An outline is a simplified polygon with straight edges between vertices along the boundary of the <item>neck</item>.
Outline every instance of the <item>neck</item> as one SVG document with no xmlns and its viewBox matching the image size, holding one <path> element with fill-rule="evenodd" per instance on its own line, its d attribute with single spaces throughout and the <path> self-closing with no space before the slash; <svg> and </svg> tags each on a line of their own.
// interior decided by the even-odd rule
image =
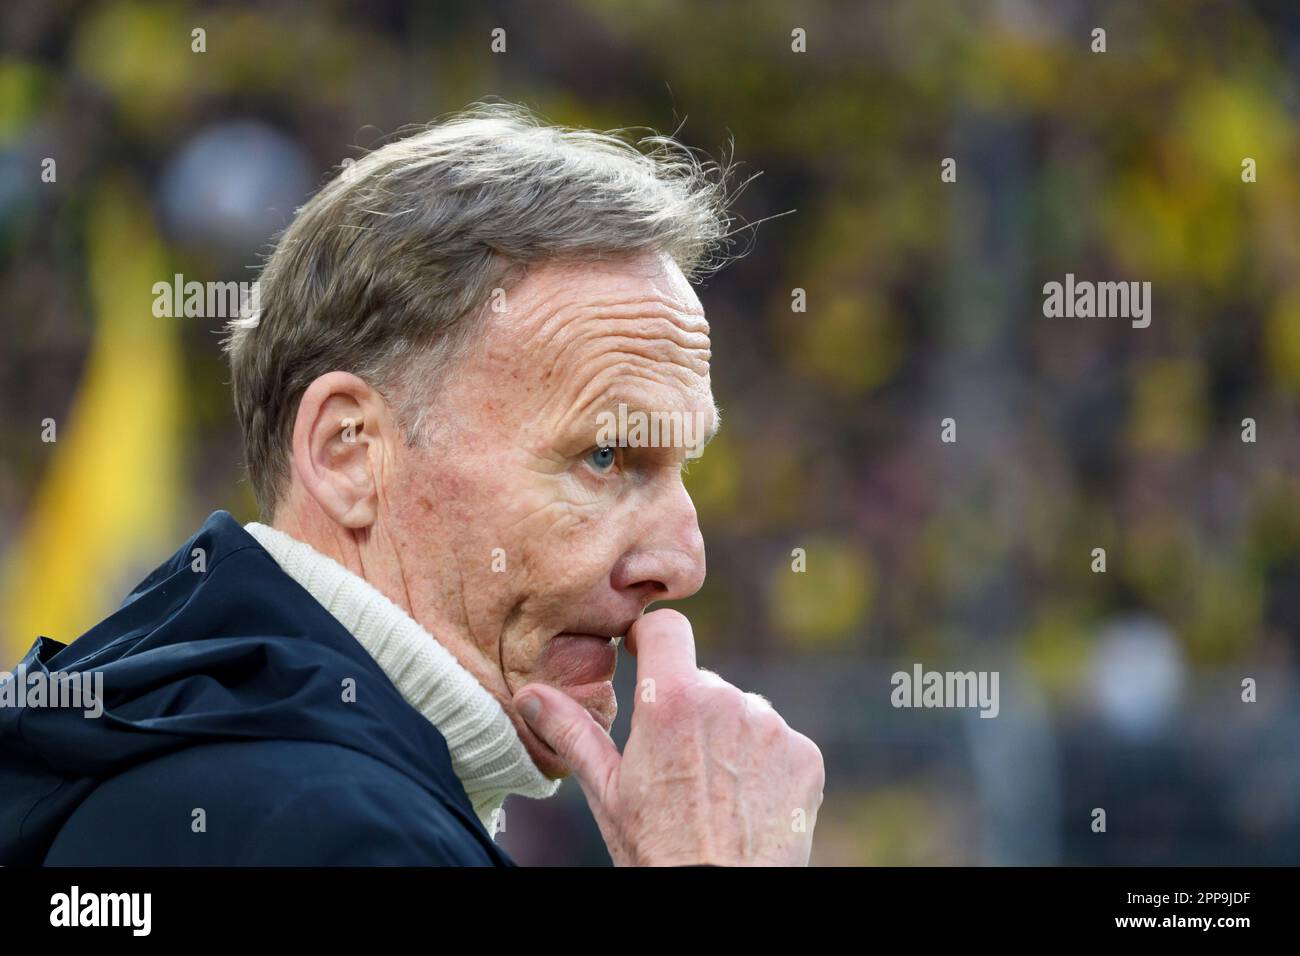
<svg viewBox="0 0 1300 956">
<path fill-rule="evenodd" d="M 553 794 L 560 785 L 537 769 L 500 703 L 427 630 L 359 574 L 286 531 L 251 522 L 245 529 L 268 551 L 280 566 L 331 613 L 374 658 L 409 704 L 427 717 L 446 739 L 455 772 L 489 834 L 499 829 L 499 808 L 511 792 L 539 799 Z"/>
<path fill-rule="evenodd" d="M 393 558 L 396 550 L 378 525 L 359 529 L 347 528 L 328 518 L 317 503 L 295 494 L 279 504 L 269 524 L 274 529 L 310 546 L 348 571 L 370 583 L 413 618 L 415 613 L 407 593 L 401 569 Z"/>
</svg>

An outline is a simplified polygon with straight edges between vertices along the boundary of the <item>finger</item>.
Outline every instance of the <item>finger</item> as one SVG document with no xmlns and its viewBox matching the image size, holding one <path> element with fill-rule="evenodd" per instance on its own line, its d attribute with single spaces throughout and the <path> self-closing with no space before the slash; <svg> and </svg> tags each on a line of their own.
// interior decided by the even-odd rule
<svg viewBox="0 0 1300 956">
<path fill-rule="evenodd" d="M 605 802 L 610 780 L 622 759 L 610 736 L 597 724 L 588 711 L 566 694 L 548 685 L 533 683 L 520 688 L 514 698 L 515 706 L 533 732 L 562 759 L 578 780 L 594 809 Z M 535 701 L 539 706 L 532 708 L 530 701 Z"/>
<path fill-rule="evenodd" d="M 627 648 L 637 659 L 637 683 L 640 688 L 648 678 L 660 689 L 698 681 L 698 673 L 693 635 L 689 621 L 679 612 L 669 609 L 661 609 L 642 616 L 628 629 Z"/>
</svg>

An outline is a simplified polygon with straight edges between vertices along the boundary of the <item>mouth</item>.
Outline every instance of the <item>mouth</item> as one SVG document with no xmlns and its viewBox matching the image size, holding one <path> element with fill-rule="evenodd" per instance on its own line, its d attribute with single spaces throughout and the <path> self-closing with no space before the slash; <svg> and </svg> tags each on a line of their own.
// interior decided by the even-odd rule
<svg viewBox="0 0 1300 956">
<path fill-rule="evenodd" d="M 586 633 L 563 632 L 550 639 L 543 653 L 542 668 L 553 685 L 563 687 L 570 687 L 612 681 L 617 662 L 617 638 Z"/>
</svg>

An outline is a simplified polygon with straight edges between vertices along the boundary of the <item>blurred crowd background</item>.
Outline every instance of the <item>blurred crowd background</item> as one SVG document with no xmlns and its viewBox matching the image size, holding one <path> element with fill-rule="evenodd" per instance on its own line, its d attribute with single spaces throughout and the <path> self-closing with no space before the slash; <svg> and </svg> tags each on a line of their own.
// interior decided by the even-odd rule
<svg viewBox="0 0 1300 956">
<path fill-rule="evenodd" d="M 95 622 L 218 507 L 255 519 L 219 351 L 220 319 L 155 318 L 152 285 L 160 280 L 247 281 L 296 208 L 340 166 L 400 130 L 488 97 L 520 102 L 565 125 L 654 128 L 759 174 L 740 197 L 739 258 L 699 290 L 714 333 L 714 388 L 726 426 L 688 476 L 708 548 L 708 583 L 682 609 L 693 619 L 701 664 L 766 697 L 825 752 L 828 777 L 814 864 L 1300 864 L 1300 419 L 1300 85 L 1300 9 L 1290 2 L 771 2 L 520 2 L 213 3 L 45 0 L 4 4 L 0 31 L 0 668 L 12 666 L 40 633 L 68 642 Z M 575 783 L 550 802 L 510 801 L 503 843 L 524 863 L 609 862 Z M 892 708 L 890 675 L 920 662 L 929 670 L 999 670 L 1001 714 Z M 1043 318 L 1042 285 L 1065 277 L 1153 283 L 1153 321 Z M 617 738 L 626 735 L 634 670 L 623 658 Z M 939 441 L 943 418 L 957 419 L 957 443 Z M 957 159 L 957 182 L 940 182 L 943 158 Z M 1242 182 L 1243 158 L 1256 160 L 1257 183 Z M 1094 27 L 1106 29 L 1106 53 L 1092 53 Z M 1093 573 L 1093 548 L 1106 549 L 1106 573 Z M 792 51 L 793 29 L 806 30 L 807 53 Z M 807 311 L 792 311 L 792 289 L 806 290 Z M 1242 442 L 1243 418 L 1256 421 L 1257 441 Z M 506 52 L 491 52 L 493 29 L 505 30 Z M 1093 832 L 1094 808 L 1106 810 L 1106 833 Z M 1256 702 L 1242 702 L 1244 678 L 1256 681 Z"/>
</svg>

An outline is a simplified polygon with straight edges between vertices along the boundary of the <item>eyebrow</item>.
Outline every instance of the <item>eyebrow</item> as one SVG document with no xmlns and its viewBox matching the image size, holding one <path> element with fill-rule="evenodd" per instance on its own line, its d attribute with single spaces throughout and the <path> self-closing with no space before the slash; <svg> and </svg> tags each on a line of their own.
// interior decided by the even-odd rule
<svg viewBox="0 0 1300 956">
<path fill-rule="evenodd" d="M 712 407 L 714 415 L 712 427 L 706 433 L 703 442 L 700 447 L 701 453 L 715 437 L 721 429 L 722 421 L 722 412 L 715 399 L 712 403 Z"/>
<path fill-rule="evenodd" d="M 590 413 L 594 419 L 606 413 L 617 415 L 619 406 L 624 405 L 629 416 L 634 414 L 653 415 L 673 414 L 673 412 L 663 409 L 648 409 L 640 402 L 631 402 L 623 395 L 612 395 L 595 407 Z M 711 427 L 705 432 L 695 457 L 699 456 L 720 431 L 722 422 L 722 412 L 716 401 L 711 399 L 711 406 L 713 414 Z M 674 410 L 684 416 L 695 413 L 690 411 Z"/>
</svg>

